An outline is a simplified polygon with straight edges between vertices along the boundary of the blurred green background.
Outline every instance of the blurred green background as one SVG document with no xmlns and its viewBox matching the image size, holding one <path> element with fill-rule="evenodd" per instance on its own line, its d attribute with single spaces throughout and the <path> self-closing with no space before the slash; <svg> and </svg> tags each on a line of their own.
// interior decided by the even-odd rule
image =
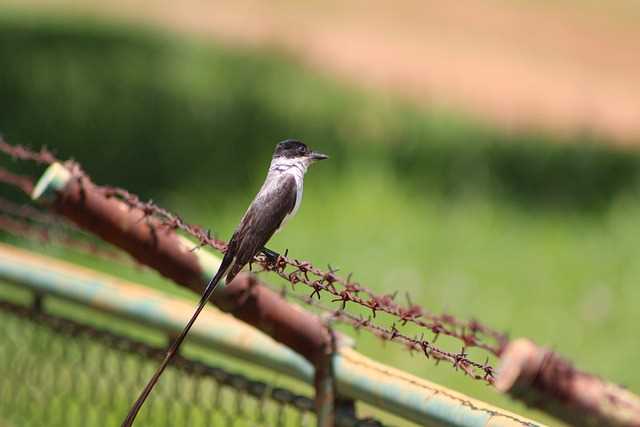
<svg viewBox="0 0 640 427">
<path fill-rule="evenodd" d="M 104 19 L 0 11 L 0 131 L 8 142 L 49 147 L 61 158 L 76 158 L 97 183 L 122 186 L 214 231 L 220 237 L 227 238 L 259 186 L 276 141 L 296 137 L 332 157 L 309 171 L 304 202 L 297 217 L 270 245 L 320 265 L 330 264 L 380 292 L 409 292 L 413 300 L 436 312 L 447 311 L 465 318 L 476 318 L 515 337 L 526 336 L 569 357 L 580 367 L 639 391 L 640 373 L 628 369 L 640 347 L 635 335 L 640 316 L 637 311 L 640 244 L 636 237 L 640 167 L 640 154 L 632 149 L 614 148 L 606 136 L 580 131 L 565 135 L 538 128 L 510 130 L 450 109 L 422 105 L 399 96 L 353 86 L 299 62 L 295 57 L 275 48 L 239 48 L 219 42 L 183 36 L 154 27 L 116 23 Z M 438 367 L 420 357 L 410 357 L 403 349 L 360 334 L 357 348 L 373 358 L 536 419 L 553 422 L 442 365 Z M 167 289 L 173 286 L 148 274 L 139 280 Z M 15 171 L 36 172 L 2 158 L 1 165 Z M 3 186 L 1 194 L 19 199 Z M 63 258 L 72 257 L 62 251 L 52 251 Z"/>
</svg>

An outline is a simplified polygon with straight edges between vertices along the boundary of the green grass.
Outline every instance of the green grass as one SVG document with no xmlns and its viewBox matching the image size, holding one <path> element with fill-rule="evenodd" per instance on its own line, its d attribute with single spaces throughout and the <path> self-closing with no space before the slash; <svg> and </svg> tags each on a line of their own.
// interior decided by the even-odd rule
<svg viewBox="0 0 640 427">
<path fill-rule="evenodd" d="M 413 300 L 436 312 L 448 311 L 465 318 L 474 317 L 515 337 L 526 336 L 571 358 L 577 366 L 640 391 L 640 373 L 628 368 L 640 350 L 635 327 L 640 318 L 637 308 L 640 244 L 637 238 L 639 154 L 609 149 L 592 136 L 574 137 L 572 142 L 536 133 L 510 134 L 447 112 L 422 110 L 393 99 L 362 93 L 317 76 L 279 53 L 230 50 L 102 23 L 43 19 L 23 16 L 0 20 L 0 99 L 0 130 L 13 142 L 50 145 L 64 157 L 75 156 L 98 182 L 121 185 L 158 201 L 188 220 L 208 226 L 221 237 L 228 238 L 263 177 L 270 150 L 276 140 L 296 135 L 333 158 L 312 168 L 306 182 L 304 203 L 298 215 L 269 246 L 321 265 L 329 264 L 382 293 L 409 292 Z M 418 355 L 410 356 L 400 346 L 385 344 L 361 332 L 357 348 L 373 358 L 536 419 L 549 420 L 442 365 L 438 367 Z M 175 292 L 175 288 L 147 273 L 124 270 L 127 277 Z M 123 270 L 58 250 L 55 255 L 89 264 L 115 274 Z"/>
</svg>

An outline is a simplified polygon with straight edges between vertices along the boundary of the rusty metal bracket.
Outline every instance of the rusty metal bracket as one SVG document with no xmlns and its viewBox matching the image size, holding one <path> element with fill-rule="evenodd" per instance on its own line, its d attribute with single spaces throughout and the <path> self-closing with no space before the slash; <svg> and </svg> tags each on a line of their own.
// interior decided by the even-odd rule
<svg viewBox="0 0 640 427">
<path fill-rule="evenodd" d="M 572 425 L 587 426 L 596 426 L 636 427 L 640 426 L 640 397 L 617 385 L 607 382 L 600 377 L 577 370 L 570 362 L 549 349 L 540 347 L 526 339 L 518 339 L 510 343 L 503 353 L 500 370 L 495 384 L 498 389 L 524 402 L 529 406 L 541 409 Z"/>
</svg>

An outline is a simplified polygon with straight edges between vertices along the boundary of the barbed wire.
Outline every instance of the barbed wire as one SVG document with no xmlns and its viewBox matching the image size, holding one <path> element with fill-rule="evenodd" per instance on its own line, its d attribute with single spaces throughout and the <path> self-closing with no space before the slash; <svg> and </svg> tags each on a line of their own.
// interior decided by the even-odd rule
<svg viewBox="0 0 640 427">
<path fill-rule="evenodd" d="M 16 218 L 3 212 L 0 206 L 0 231 L 10 234 L 17 238 L 28 240 L 42 244 L 55 244 L 70 249 L 94 256 L 101 259 L 126 263 L 130 263 L 131 265 L 140 266 L 130 257 L 121 252 L 113 250 L 81 237 L 74 237 L 69 231 L 62 228 L 54 230 L 41 224 L 30 222 L 22 218 Z M 82 230 L 77 230 L 80 234 Z"/>
<path fill-rule="evenodd" d="M 42 147 L 38 153 L 22 145 L 12 145 L 6 142 L 0 134 L 0 150 L 14 159 L 21 160 L 28 160 L 43 165 L 54 163 L 59 161 L 49 150 L 44 147 Z"/>
<path fill-rule="evenodd" d="M 32 192 L 34 186 L 33 182 L 31 178 L 15 174 L 10 172 L 4 168 L 0 168 L 0 182 L 11 185 L 16 187 L 24 193 L 28 195 Z"/>
<path fill-rule="evenodd" d="M 315 296 L 319 299 L 321 290 L 335 297 L 331 302 L 340 302 L 343 309 L 333 310 L 333 317 L 351 325 L 357 329 L 365 329 L 380 337 L 391 341 L 403 343 L 408 349 L 420 351 L 428 358 L 432 358 L 437 362 L 446 361 L 472 378 L 484 380 L 492 384 L 495 370 L 488 362 L 480 363 L 469 359 L 466 349 L 470 347 L 480 348 L 498 356 L 502 346 L 506 344 L 506 338 L 498 334 L 501 339 L 496 347 L 479 341 L 476 333 L 492 331 L 476 321 L 463 322 L 450 315 L 439 315 L 425 314 L 425 310 L 414 304 L 404 308 L 394 302 L 391 295 L 376 296 L 371 290 L 351 281 L 351 277 L 344 279 L 335 275 L 336 270 L 331 268 L 326 272 L 313 266 L 308 262 L 287 258 L 286 254 L 278 256 L 274 262 L 262 255 L 256 257 L 255 262 L 261 266 L 263 271 L 274 272 L 294 286 L 300 282 L 314 290 L 309 296 L 310 300 Z M 117 197 L 131 207 L 141 210 L 145 217 L 155 215 L 167 227 L 184 231 L 200 241 L 197 247 L 211 246 L 223 252 L 226 250 L 226 243 L 214 237 L 210 231 L 205 231 L 201 227 L 189 224 L 152 202 L 143 202 L 136 196 L 123 189 L 111 187 L 102 187 L 106 197 Z M 398 318 L 402 327 L 410 322 L 429 330 L 435 335 L 431 342 L 421 337 L 412 338 L 400 332 L 395 324 L 389 329 L 373 322 L 377 311 L 384 312 Z M 460 353 L 449 352 L 436 347 L 434 343 L 440 335 L 446 335 L 464 342 Z M 371 310 L 372 316 L 366 319 L 357 317 L 345 311 L 347 302 L 352 302 Z M 357 292 L 365 292 L 368 296 L 368 300 L 358 296 Z M 335 286 L 336 282 L 345 287 L 339 291 Z M 286 269 L 292 266 L 295 270 L 287 272 Z M 424 320 L 418 318 L 423 315 L 430 320 Z M 315 280 L 309 277 L 310 274 L 317 276 Z M 480 370 L 482 374 L 478 374 L 473 370 Z"/>
<path fill-rule="evenodd" d="M 254 260 L 264 271 L 273 272 L 291 284 L 293 288 L 299 283 L 312 290 L 308 300 L 319 299 L 321 291 L 332 296 L 332 303 L 340 303 L 341 307 L 333 310 L 333 317 L 351 325 L 357 329 L 365 329 L 379 337 L 403 344 L 411 351 L 420 351 L 428 358 L 432 358 L 437 362 L 444 360 L 474 378 L 481 379 L 491 383 L 493 379 L 494 368 L 485 363 L 479 363 L 471 360 L 466 352 L 468 348 L 477 347 L 499 357 L 509 339 L 505 335 L 490 328 L 476 320 L 462 321 L 449 314 L 434 314 L 419 305 L 412 303 L 409 298 L 406 306 L 395 302 L 396 293 L 379 295 L 369 288 L 352 280 L 352 273 L 345 278 L 337 275 L 337 270 L 329 265 L 327 270 L 320 269 L 309 262 L 288 257 L 288 251 L 273 260 L 263 255 L 256 256 Z M 142 218 L 153 217 L 162 225 L 173 230 L 180 230 L 199 241 L 194 250 L 208 245 L 222 252 L 226 251 L 226 243 L 213 235 L 211 231 L 188 223 L 178 216 L 150 201 L 144 202 L 136 195 L 117 187 L 95 187 L 108 198 L 117 198 L 132 209 L 141 210 Z M 21 146 L 11 146 L 0 139 L 0 150 L 16 159 L 29 160 L 44 164 L 58 160 L 45 149 L 35 152 Z M 430 341 L 424 339 L 424 334 L 414 338 L 400 332 L 394 323 L 389 329 L 374 322 L 377 312 L 383 312 L 395 318 L 399 325 L 404 326 L 410 323 L 433 333 L 434 338 Z M 433 345 L 441 334 L 461 341 L 463 345 L 461 352 L 448 352 Z M 371 315 L 365 319 L 345 311 L 349 302 L 370 310 Z M 77 163 L 68 161 L 66 165 L 71 171 L 73 176 L 80 181 L 88 177 Z M 480 370 L 483 374 L 477 374 L 473 370 Z"/>
<path fill-rule="evenodd" d="M 121 251 L 114 250 L 95 241 L 85 232 L 63 218 L 55 214 L 35 208 L 27 204 L 19 204 L 0 196 L 0 230 L 19 238 L 28 240 L 43 244 L 56 244 L 66 248 L 82 252 L 103 259 L 111 261 L 128 262 L 133 265 L 141 266 Z"/>
<path fill-rule="evenodd" d="M 10 215 L 25 219 L 29 219 L 44 225 L 52 225 L 58 227 L 69 228 L 73 228 L 79 232 L 81 231 L 74 227 L 59 216 L 33 207 L 33 206 L 26 204 L 19 204 L 0 196 L 0 211 Z"/>
<path fill-rule="evenodd" d="M 288 292 L 287 288 L 266 284 L 269 288 L 278 293 L 284 298 L 291 299 L 312 307 L 320 312 L 323 319 L 328 322 L 337 322 L 350 326 L 357 332 L 364 329 L 383 341 L 390 341 L 402 343 L 411 353 L 415 351 L 423 354 L 428 358 L 433 359 L 437 364 L 442 361 L 450 362 L 457 369 L 461 369 L 465 374 L 478 380 L 483 380 L 490 384 L 494 384 L 495 376 L 495 369 L 490 365 L 488 356 L 483 364 L 468 359 L 465 346 L 458 352 L 452 352 L 443 350 L 435 346 L 437 335 L 430 341 L 424 339 L 424 335 L 411 337 L 400 331 L 395 323 L 388 328 L 374 322 L 371 316 L 365 317 L 361 315 L 356 315 L 340 309 L 335 309 L 308 295 L 304 295 Z"/>
<path fill-rule="evenodd" d="M 369 309 L 375 318 L 377 310 L 398 318 L 403 325 L 410 322 L 427 329 L 438 335 L 443 334 L 462 340 L 467 347 L 478 347 L 498 355 L 507 340 L 506 336 L 491 329 L 474 320 L 467 322 L 461 321 L 451 315 L 433 315 L 418 305 L 409 303 L 405 308 L 394 301 L 395 295 L 376 295 L 372 290 L 352 281 L 350 274 L 346 279 L 336 275 L 337 270 L 329 266 L 327 272 L 313 266 L 310 262 L 289 258 L 286 253 L 273 261 L 262 255 L 258 255 L 254 260 L 266 271 L 272 271 L 293 285 L 301 283 L 313 290 L 311 296 L 318 296 L 322 290 L 334 296 L 333 302 L 340 302 L 344 309 L 349 301 Z M 202 227 L 184 222 L 181 218 L 158 206 L 152 201 L 142 202 L 138 197 L 123 189 L 111 187 L 101 187 L 106 197 L 117 197 L 130 207 L 141 210 L 145 216 L 156 215 L 165 226 L 185 232 L 199 241 L 199 247 L 210 246 L 222 252 L 226 251 L 226 243 L 216 238 L 209 230 L 205 231 Z M 497 345 L 491 345 L 478 340 L 478 333 L 486 334 L 496 340 Z M 337 289 L 336 284 L 341 285 L 343 289 Z M 360 297 L 359 293 L 364 293 L 366 298 Z M 285 271 L 290 266 L 294 271 Z M 317 277 L 314 281 L 310 275 Z"/>
</svg>

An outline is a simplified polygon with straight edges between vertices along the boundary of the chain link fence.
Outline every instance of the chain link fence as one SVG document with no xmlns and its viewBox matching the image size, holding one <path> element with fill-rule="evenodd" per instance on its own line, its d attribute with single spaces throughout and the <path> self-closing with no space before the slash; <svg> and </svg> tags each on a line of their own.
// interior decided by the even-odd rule
<svg viewBox="0 0 640 427">
<path fill-rule="evenodd" d="M 125 336 L 43 312 L 39 303 L 28 307 L 0 299 L 0 335 L 4 338 L 0 350 L 0 426 L 119 426 L 140 386 L 152 372 L 165 350 Z M 138 420 L 140 426 L 312 426 L 316 423 L 313 401 L 308 397 L 214 366 L 180 356 L 169 368 Z M 383 426 L 380 422 L 372 419 L 360 420 L 342 415 L 340 425 L 363 427 Z"/>
</svg>

